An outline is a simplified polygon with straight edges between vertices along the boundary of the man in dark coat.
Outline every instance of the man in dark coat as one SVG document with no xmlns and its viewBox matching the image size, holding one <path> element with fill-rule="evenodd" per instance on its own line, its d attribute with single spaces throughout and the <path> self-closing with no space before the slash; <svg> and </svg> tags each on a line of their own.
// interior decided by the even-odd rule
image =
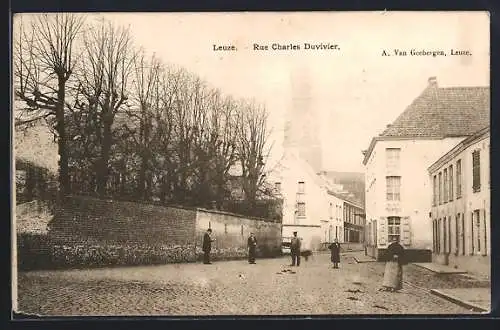
<svg viewBox="0 0 500 330">
<path fill-rule="evenodd" d="M 334 268 L 338 268 L 338 265 L 340 261 L 340 244 L 338 243 L 338 239 L 336 238 L 333 243 L 329 246 L 329 248 L 331 251 L 331 260 L 334 266 L 332 267 Z"/>
<path fill-rule="evenodd" d="M 248 262 L 251 264 L 255 264 L 256 251 L 257 241 L 255 235 L 254 237 L 254 233 L 250 233 L 247 244 L 248 248 Z"/>
<path fill-rule="evenodd" d="M 301 243 L 300 238 L 297 237 L 297 232 L 293 232 L 293 237 L 291 240 L 291 246 L 290 246 L 292 261 L 292 265 L 290 266 L 300 266 L 300 255 Z"/>
<path fill-rule="evenodd" d="M 215 239 L 211 238 L 212 230 L 209 228 L 204 235 L 203 240 L 202 249 L 204 253 L 203 262 L 205 264 L 211 264 L 210 260 L 211 244 Z"/>
</svg>

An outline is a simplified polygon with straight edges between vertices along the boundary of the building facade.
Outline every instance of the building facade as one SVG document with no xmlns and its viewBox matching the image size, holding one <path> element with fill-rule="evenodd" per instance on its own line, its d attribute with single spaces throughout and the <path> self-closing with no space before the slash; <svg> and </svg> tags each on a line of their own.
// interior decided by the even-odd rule
<svg viewBox="0 0 500 330">
<path fill-rule="evenodd" d="M 328 217 L 322 220 L 322 231 L 323 233 L 322 242 L 326 245 L 333 242 L 336 238 L 340 244 L 344 242 L 343 227 L 343 205 L 344 201 L 340 198 L 333 192 L 327 189 L 327 199 L 326 201 L 328 209 Z"/>
<path fill-rule="evenodd" d="M 432 195 L 431 222 L 433 237 L 433 261 L 438 263 L 460 268 L 473 273 L 479 273 L 489 276 L 490 272 L 491 239 L 490 196 L 490 161 L 489 156 L 490 134 L 489 127 L 479 131 L 474 135 L 464 140 L 440 158 L 433 164 L 428 169 L 432 186 L 429 191 Z"/>
<path fill-rule="evenodd" d="M 408 258 L 413 261 L 427 262 L 432 260 L 433 240 L 432 229 L 429 225 L 429 211 L 431 207 L 431 199 L 429 195 L 432 185 L 427 168 L 446 152 L 481 128 L 489 125 L 489 87 L 460 87 L 442 88 L 438 87 L 435 77 L 430 77 L 428 86 L 382 134 L 373 138 L 368 149 L 363 152 L 364 156 L 366 191 L 366 235 L 367 251 L 369 255 L 378 259 L 382 259 L 392 238 L 397 237 L 406 249 Z"/>
<path fill-rule="evenodd" d="M 293 232 L 297 231 L 298 235 L 303 241 L 302 246 L 304 250 L 310 250 L 314 251 L 320 249 L 325 238 L 324 233 L 325 228 L 329 229 L 330 222 L 327 191 L 322 180 L 316 174 L 309 164 L 299 156 L 298 150 L 291 148 L 287 148 L 279 162 L 273 170 L 268 176 L 268 180 L 274 184 L 276 194 L 278 194 L 283 201 L 282 212 L 282 236 L 285 243 L 293 236 Z"/>
<path fill-rule="evenodd" d="M 343 200 L 343 225 L 344 229 L 343 238 L 343 242 L 350 243 L 364 243 L 365 221 L 365 213 L 364 208 L 354 202 Z"/>
<path fill-rule="evenodd" d="M 430 206 L 428 191 L 430 184 L 428 177 L 427 168 L 430 163 L 459 142 L 461 138 L 429 139 L 380 138 L 376 143 L 366 164 L 366 199 L 367 251 L 370 256 L 378 259 L 382 258 L 392 238 L 396 235 L 411 257 L 417 261 L 431 261 L 432 235 L 428 227 L 428 214 Z"/>
</svg>

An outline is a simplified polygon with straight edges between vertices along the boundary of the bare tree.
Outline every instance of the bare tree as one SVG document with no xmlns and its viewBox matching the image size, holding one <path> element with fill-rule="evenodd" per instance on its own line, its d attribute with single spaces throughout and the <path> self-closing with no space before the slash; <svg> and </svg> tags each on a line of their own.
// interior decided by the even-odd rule
<svg viewBox="0 0 500 330">
<path fill-rule="evenodd" d="M 194 183 L 193 175 L 196 173 L 195 142 L 196 136 L 199 135 L 198 127 L 198 123 L 201 113 L 199 104 L 200 100 L 200 90 L 202 82 L 196 77 L 182 70 L 177 91 L 174 98 L 173 112 L 175 144 L 175 156 L 177 164 L 176 169 L 176 181 L 173 187 L 173 193 L 174 197 L 177 202 L 186 202 Z"/>
<path fill-rule="evenodd" d="M 113 142 L 113 126 L 117 113 L 124 108 L 125 103 L 128 99 L 129 80 L 135 55 L 129 30 L 121 27 L 115 27 L 110 22 L 102 21 L 99 25 L 91 27 L 84 35 L 84 52 L 79 81 L 78 97 L 83 96 L 84 101 L 77 102 L 79 111 L 87 112 L 89 117 L 95 118 L 94 124 L 96 137 L 100 150 L 98 160 L 95 166 L 97 191 L 100 196 L 105 194 L 109 176 L 109 164 L 111 149 Z"/>
<path fill-rule="evenodd" d="M 255 206 L 255 204 L 259 190 L 265 182 L 266 177 L 264 171 L 267 160 L 271 149 L 268 145 L 268 140 L 270 133 L 268 126 L 268 113 L 265 107 L 257 105 L 253 102 L 246 102 L 242 104 L 238 114 L 238 133 L 237 137 L 238 141 L 237 149 L 242 171 L 242 183 L 246 201 L 251 208 Z"/>
<path fill-rule="evenodd" d="M 45 14 L 32 18 L 27 29 L 20 23 L 17 37 L 15 41 L 14 56 L 15 97 L 27 105 L 19 112 L 18 121 L 22 122 L 51 117 L 55 119 L 52 124 L 57 136 L 59 159 L 59 183 L 62 194 L 70 194 L 70 184 L 68 166 L 67 142 L 65 120 L 65 109 L 72 107 L 66 101 L 68 81 L 72 75 L 76 65 L 75 46 L 76 40 L 84 24 L 84 18 L 79 15 L 62 13 L 64 14 Z M 22 119 L 27 114 L 30 119 Z"/>
<path fill-rule="evenodd" d="M 239 125 L 237 118 L 237 103 L 230 97 L 226 97 L 218 102 L 216 101 L 212 111 L 212 123 L 211 128 L 215 137 L 214 150 L 214 161 L 215 165 L 214 169 L 215 197 L 218 208 L 220 208 L 225 197 L 226 191 L 226 185 L 229 179 L 228 174 L 231 167 L 237 161 L 237 137 Z"/>
<path fill-rule="evenodd" d="M 164 109 L 161 104 L 162 100 L 162 88 L 161 83 L 164 82 L 162 75 L 162 67 L 160 61 L 153 55 L 149 61 L 143 51 L 134 58 L 133 67 L 133 105 L 126 111 L 132 121 L 124 126 L 131 135 L 140 160 L 137 196 L 142 199 L 148 199 L 152 191 L 153 177 L 151 172 L 153 161 L 154 143 L 156 135 L 156 129 L 155 120 L 161 121 L 160 111 Z"/>
</svg>

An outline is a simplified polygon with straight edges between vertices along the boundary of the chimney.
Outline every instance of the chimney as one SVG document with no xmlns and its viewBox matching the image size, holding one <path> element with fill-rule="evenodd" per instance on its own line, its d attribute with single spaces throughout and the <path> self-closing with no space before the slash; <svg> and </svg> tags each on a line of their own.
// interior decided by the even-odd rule
<svg viewBox="0 0 500 330">
<path fill-rule="evenodd" d="M 438 86 L 437 81 L 437 79 L 434 75 L 433 77 L 429 77 L 428 80 L 428 86 L 431 87 L 436 87 Z"/>
</svg>

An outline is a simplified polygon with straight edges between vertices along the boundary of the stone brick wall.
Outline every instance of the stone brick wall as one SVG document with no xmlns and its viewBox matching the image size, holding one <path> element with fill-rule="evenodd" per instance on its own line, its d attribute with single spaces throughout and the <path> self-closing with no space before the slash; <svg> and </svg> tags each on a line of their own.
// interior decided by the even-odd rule
<svg viewBox="0 0 500 330">
<path fill-rule="evenodd" d="M 182 245 L 193 244 L 195 232 L 196 210 L 177 207 L 168 207 L 150 204 L 97 199 L 93 198 L 72 196 L 66 199 L 62 207 L 57 209 L 54 220 L 49 224 L 51 236 L 64 242 L 73 239 L 112 244 L 117 243 L 159 245 Z"/>
<path fill-rule="evenodd" d="M 30 251 L 31 239 L 26 240 L 18 247 L 31 259 L 43 258 L 48 260 L 45 267 L 94 267 L 116 265 L 152 264 L 178 262 L 190 262 L 201 260 L 202 254 L 201 248 L 203 235 L 207 228 L 211 227 L 216 238 L 212 251 L 212 260 L 221 260 L 243 258 L 247 256 L 247 239 L 250 232 L 254 232 L 258 241 L 258 256 L 265 257 L 277 256 L 281 254 L 281 224 L 260 219 L 252 219 L 229 213 L 210 210 L 98 199 L 89 197 L 72 196 L 65 199 L 64 203 L 56 209 L 54 218 L 48 225 L 48 234 L 43 238 L 48 248 L 43 251 Z M 40 268 L 27 263 L 25 269 Z"/>
<path fill-rule="evenodd" d="M 216 256 L 220 250 L 240 251 L 242 256 L 247 254 L 247 240 L 251 232 L 255 234 L 258 244 L 257 254 L 261 256 L 275 256 L 280 254 L 281 248 L 281 223 L 266 221 L 264 219 L 250 218 L 243 217 L 236 214 L 211 210 L 197 209 L 196 236 L 197 245 L 201 245 L 204 233 L 208 228 L 212 228 L 212 233 L 216 240 L 213 244 L 213 249 Z"/>
</svg>

